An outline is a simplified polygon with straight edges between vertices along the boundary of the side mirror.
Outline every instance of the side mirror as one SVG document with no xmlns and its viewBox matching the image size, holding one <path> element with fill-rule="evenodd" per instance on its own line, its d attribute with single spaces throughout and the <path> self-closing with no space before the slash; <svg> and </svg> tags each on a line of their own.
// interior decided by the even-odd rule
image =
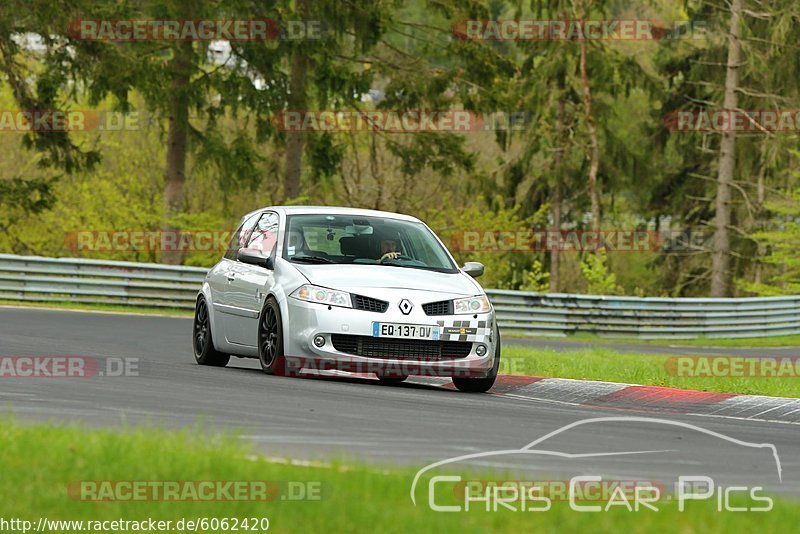
<svg viewBox="0 0 800 534">
<path fill-rule="evenodd" d="M 466 262 L 462 268 L 463 271 L 474 278 L 476 278 L 484 274 L 484 265 L 479 262 Z"/>
<path fill-rule="evenodd" d="M 265 268 L 271 270 L 274 268 L 273 262 L 271 256 L 264 256 L 257 252 L 250 250 L 240 249 L 237 255 L 237 258 L 240 262 Z"/>
</svg>

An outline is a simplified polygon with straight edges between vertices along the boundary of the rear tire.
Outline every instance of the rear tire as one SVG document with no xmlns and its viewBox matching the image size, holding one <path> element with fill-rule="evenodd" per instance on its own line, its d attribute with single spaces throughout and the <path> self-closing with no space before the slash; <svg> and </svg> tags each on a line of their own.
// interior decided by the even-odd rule
<svg viewBox="0 0 800 534">
<path fill-rule="evenodd" d="M 501 349 L 501 345 L 499 329 L 495 328 L 495 332 L 497 341 L 495 351 L 494 363 L 488 376 L 481 378 L 452 377 L 453 384 L 459 391 L 469 393 L 484 393 L 490 390 L 496 380 L 499 368 Z"/>
<path fill-rule="evenodd" d="M 210 318 L 209 308 L 204 297 L 200 296 L 197 301 L 193 325 L 193 345 L 196 362 L 200 365 L 223 367 L 226 366 L 230 359 L 230 355 L 219 352 L 214 348 Z"/>
<path fill-rule="evenodd" d="M 284 350 L 282 323 L 280 308 L 275 298 L 270 295 L 267 300 L 259 318 L 258 337 L 258 350 L 262 371 L 270 375 L 287 376 L 286 362 Z"/>
</svg>

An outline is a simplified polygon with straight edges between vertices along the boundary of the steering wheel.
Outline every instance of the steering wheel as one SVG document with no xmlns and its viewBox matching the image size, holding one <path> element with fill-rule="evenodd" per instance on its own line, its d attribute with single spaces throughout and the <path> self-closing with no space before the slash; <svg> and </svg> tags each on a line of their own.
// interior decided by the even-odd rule
<svg viewBox="0 0 800 534">
<path fill-rule="evenodd" d="M 388 253 L 383 255 L 379 261 L 384 264 L 386 261 L 398 260 L 396 259 L 411 261 L 415 261 L 411 257 L 405 256 L 400 253 L 394 252 L 396 253 Z"/>
</svg>

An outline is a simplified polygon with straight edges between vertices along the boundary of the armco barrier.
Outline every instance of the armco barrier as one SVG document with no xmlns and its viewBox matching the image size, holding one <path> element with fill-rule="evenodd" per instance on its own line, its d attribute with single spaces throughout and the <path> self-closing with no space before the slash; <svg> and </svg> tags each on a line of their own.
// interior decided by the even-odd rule
<svg viewBox="0 0 800 534">
<path fill-rule="evenodd" d="M 193 309 L 198 289 L 208 269 L 196 267 L 170 266 L 158 264 L 68 258 L 49 258 L 0 254 L 0 299 L 28 301 L 59 301 Z"/>
<path fill-rule="evenodd" d="M 753 298 L 651 298 L 539 293 L 498 290 L 486 290 L 496 309 L 499 326 L 507 334 L 527 336 L 563 336 L 582 332 L 611 337 L 668 338 L 775 336 L 800 333 L 800 296 Z M 74 302 L 192 309 L 200 285 L 206 273 L 206 268 L 70 258 L 49 258 L 0 254 L 0 300 L 47 302 Z"/>
<path fill-rule="evenodd" d="M 632 337 L 657 339 L 711 337 L 722 338 L 774 336 L 800 333 L 800 296 L 752 298 L 653 298 L 560 294 L 549 294 L 496 290 L 487 291 L 496 310 L 499 324 L 503 332 L 524 335 L 554 335 L 561 336 L 581 332 L 610 337 Z"/>
</svg>

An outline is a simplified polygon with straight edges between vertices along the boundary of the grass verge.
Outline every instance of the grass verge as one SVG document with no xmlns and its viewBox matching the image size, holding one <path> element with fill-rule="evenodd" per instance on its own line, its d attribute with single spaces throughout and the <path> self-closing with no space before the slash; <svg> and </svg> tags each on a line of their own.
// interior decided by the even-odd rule
<svg viewBox="0 0 800 534">
<path fill-rule="evenodd" d="M 676 356 L 646 355 L 619 352 L 608 348 L 599 347 L 562 351 L 506 345 L 503 349 L 500 373 L 511 374 L 605 381 L 719 392 L 800 398 L 800 376 L 726 376 L 674 376 L 676 369 Z M 692 369 L 700 373 L 699 359 L 711 362 L 714 357 L 691 356 L 687 358 L 695 360 Z M 793 373 L 800 371 L 800 364 L 792 362 Z M 709 370 L 713 373 L 713 364 L 709 363 Z M 777 367 L 776 372 L 782 369 Z"/>
<path fill-rule="evenodd" d="M 111 304 L 93 303 L 57 302 L 16 301 L 0 299 L 0 306 L 56 309 L 86 311 L 92 311 L 122 313 L 152 315 L 166 315 L 180 317 L 193 317 L 193 310 L 182 309 L 178 308 L 160 308 Z"/>
<path fill-rule="evenodd" d="M 0 518 L 23 518 L 37 524 L 39 516 L 54 520 L 170 520 L 175 522 L 183 518 L 269 518 L 270 530 L 290 532 L 383 532 L 590 531 L 671 532 L 788 532 L 800 523 L 800 505 L 775 498 L 773 510 L 763 513 L 717 512 L 716 499 L 688 503 L 686 512 L 679 512 L 675 501 L 659 502 L 659 511 L 628 512 L 623 506 L 602 513 L 579 513 L 571 510 L 566 502 L 555 502 L 549 511 L 537 513 L 502 510 L 494 513 L 476 508 L 468 512 L 445 513 L 432 511 L 423 497 L 415 507 L 408 496 L 415 469 L 382 469 L 360 466 L 301 467 L 248 457 L 244 445 L 232 438 L 208 438 L 202 431 L 173 433 L 148 428 L 120 433 L 74 427 L 24 426 L 7 419 L 0 421 L 0 473 Z M 84 501 L 69 495 L 68 488 L 77 481 L 298 481 L 319 484 L 319 500 L 274 500 L 270 502 L 234 501 L 221 502 L 109 501 Z M 481 479 L 500 480 L 504 478 L 481 473 Z M 427 480 L 422 479 L 422 487 L 427 488 Z M 447 503 L 447 495 L 439 503 Z"/>
<path fill-rule="evenodd" d="M 800 346 L 800 335 L 788 335 L 769 337 L 723 338 L 711 338 L 703 337 L 692 339 L 677 339 L 673 338 L 657 339 L 642 339 L 634 337 L 617 338 L 603 337 L 586 333 L 578 333 L 564 337 L 525 337 L 525 339 L 539 339 L 543 341 L 561 340 L 583 342 L 604 345 L 618 343 L 662 346 L 709 347 L 754 348 L 785 347 L 795 347 Z M 509 335 L 508 337 L 522 337 Z"/>
</svg>

